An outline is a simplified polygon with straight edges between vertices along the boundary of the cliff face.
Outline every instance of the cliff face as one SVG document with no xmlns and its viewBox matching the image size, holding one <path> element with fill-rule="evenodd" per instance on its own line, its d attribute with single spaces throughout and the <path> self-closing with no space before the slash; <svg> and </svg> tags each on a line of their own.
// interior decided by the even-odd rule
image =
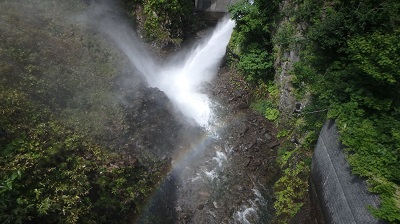
<svg viewBox="0 0 400 224">
<path fill-rule="evenodd" d="M 287 120 L 292 115 L 294 111 L 303 108 L 307 100 L 306 98 L 302 99 L 296 99 L 295 90 L 292 83 L 293 77 L 293 65 L 300 60 L 300 53 L 302 45 L 303 35 L 306 25 L 304 22 L 300 23 L 295 21 L 293 13 L 297 7 L 297 4 L 290 0 L 284 0 L 280 5 L 280 18 L 277 23 L 273 37 L 275 60 L 274 65 L 276 73 L 275 74 L 275 82 L 279 89 L 279 109 L 284 120 Z"/>
<path fill-rule="evenodd" d="M 297 88 L 292 82 L 295 81 L 294 70 L 295 63 L 301 60 L 300 56 L 303 45 L 303 35 L 306 28 L 306 24 L 295 19 L 295 13 L 298 5 L 295 1 L 285 0 L 279 4 L 279 11 L 276 17 L 272 38 L 275 70 L 274 83 L 277 87 L 279 92 L 276 103 L 280 113 L 279 122 L 279 128 L 283 134 L 281 138 L 281 146 L 278 150 L 282 154 L 278 158 L 282 172 L 280 179 L 276 182 L 274 190 L 277 197 L 274 206 L 276 209 L 275 223 L 321 223 L 322 220 L 320 212 L 316 209 L 318 205 L 315 206 L 309 195 L 308 181 L 309 169 L 306 160 L 311 156 L 307 148 L 304 143 L 308 133 L 303 131 L 297 124 L 303 122 L 301 115 L 301 111 L 308 102 L 308 95 L 299 96 Z M 291 197 L 289 192 L 293 192 Z"/>
<path fill-rule="evenodd" d="M 282 46 L 277 46 L 278 50 L 281 55 L 275 61 L 275 67 L 278 68 L 275 78 L 275 82 L 279 88 L 279 108 L 284 118 L 286 118 L 292 115 L 296 108 L 296 99 L 293 92 L 293 87 L 291 81 L 291 77 L 290 73 L 293 68 L 293 64 L 299 60 L 299 53 L 298 49 L 294 49 L 286 48 L 286 49 Z"/>
</svg>

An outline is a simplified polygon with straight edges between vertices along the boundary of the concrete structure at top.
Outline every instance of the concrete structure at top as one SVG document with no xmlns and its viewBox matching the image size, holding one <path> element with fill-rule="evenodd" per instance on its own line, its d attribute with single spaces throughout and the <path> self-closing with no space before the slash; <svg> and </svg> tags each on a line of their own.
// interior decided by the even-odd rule
<svg viewBox="0 0 400 224">
<path fill-rule="evenodd" d="M 228 6 L 235 3 L 238 0 L 195 0 L 195 7 L 196 11 L 202 12 L 217 12 L 224 13 L 228 12 Z"/>
</svg>

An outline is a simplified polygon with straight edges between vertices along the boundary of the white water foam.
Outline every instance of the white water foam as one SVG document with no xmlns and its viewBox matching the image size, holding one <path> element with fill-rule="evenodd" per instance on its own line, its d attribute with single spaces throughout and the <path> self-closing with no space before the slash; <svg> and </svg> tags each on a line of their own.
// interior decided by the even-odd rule
<svg viewBox="0 0 400 224">
<path fill-rule="evenodd" d="M 218 68 L 222 59 L 225 55 L 226 49 L 228 43 L 235 24 L 232 20 L 225 18 L 219 24 L 212 34 L 208 39 L 191 51 L 185 59 L 178 63 L 172 63 L 160 69 L 160 73 L 154 86 L 165 92 L 170 99 L 171 99 L 184 115 L 195 120 L 200 126 L 207 127 L 212 116 L 211 105 L 209 97 L 205 94 L 201 92 L 203 84 L 211 81 L 217 73 Z"/>
<path fill-rule="evenodd" d="M 214 169 L 210 171 L 204 170 L 203 171 L 207 178 L 211 180 L 212 181 L 217 178 L 218 178 L 218 175 L 216 169 Z"/>
<path fill-rule="evenodd" d="M 266 201 L 259 190 L 255 188 L 252 190 L 254 194 L 255 198 L 251 200 L 249 199 L 246 203 L 242 204 L 239 210 L 234 213 L 234 217 L 235 223 L 248 224 L 252 223 L 256 223 L 259 221 L 259 217 L 258 213 L 260 206 L 263 207 L 266 205 Z"/>
<path fill-rule="evenodd" d="M 221 168 L 224 162 L 227 161 L 227 157 L 223 152 L 219 151 L 218 152 L 217 150 L 216 155 L 217 156 L 213 157 L 213 160 L 217 162 L 218 166 L 219 167 Z"/>
<path fill-rule="evenodd" d="M 208 161 L 208 165 L 201 167 L 201 172 L 196 172 L 196 176 L 194 177 L 189 177 L 190 182 L 196 182 L 194 181 L 200 180 L 204 181 L 205 180 L 214 181 L 214 180 L 218 181 L 219 179 L 220 174 L 224 171 L 224 166 L 226 162 L 227 164 L 228 158 L 224 152 L 220 151 L 216 151 L 216 152 L 215 156 L 211 158 L 212 159 Z"/>
</svg>

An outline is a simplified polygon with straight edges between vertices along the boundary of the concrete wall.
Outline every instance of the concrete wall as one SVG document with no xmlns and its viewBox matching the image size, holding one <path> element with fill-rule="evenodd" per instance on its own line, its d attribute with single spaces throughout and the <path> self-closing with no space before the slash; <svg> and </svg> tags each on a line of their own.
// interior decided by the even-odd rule
<svg viewBox="0 0 400 224">
<path fill-rule="evenodd" d="M 318 203 L 324 217 L 325 223 L 358 223 L 362 224 L 367 223 L 383 223 L 374 218 L 368 211 L 367 206 L 370 205 L 374 207 L 379 207 L 379 197 L 368 192 L 365 180 L 352 174 L 343 152 L 343 147 L 339 140 L 339 135 L 334 121 L 330 120 L 326 122 L 321 131 L 313 157 L 311 171 L 311 181 L 315 190 Z"/>
<path fill-rule="evenodd" d="M 227 9 L 228 9 L 228 5 L 234 4 L 237 0 L 195 0 L 195 7 L 196 11 L 218 12 L 228 12 Z"/>
</svg>

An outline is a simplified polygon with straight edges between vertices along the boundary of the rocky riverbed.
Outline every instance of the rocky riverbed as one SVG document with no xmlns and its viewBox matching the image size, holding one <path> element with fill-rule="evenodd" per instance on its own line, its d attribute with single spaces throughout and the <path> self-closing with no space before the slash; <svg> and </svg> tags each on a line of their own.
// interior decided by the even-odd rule
<svg viewBox="0 0 400 224">
<path fill-rule="evenodd" d="M 147 94 L 143 94 L 140 100 L 134 100 L 142 103 L 136 104 L 136 113 L 132 112 L 132 123 L 139 128 L 138 121 L 142 120 L 141 139 L 144 148 L 152 148 L 156 154 L 166 159 L 171 158 L 171 170 L 158 190 L 150 200 L 148 205 L 137 222 L 142 223 L 160 222 L 165 223 L 269 223 L 273 214 L 272 187 L 279 170 L 275 164 L 276 150 L 279 143 L 275 137 L 274 125 L 265 120 L 263 116 L 251 110 L 249 104 L 250 93 L 240 78 L 234 74 L 222 69 L 212 84 L 208 85 L 205 91 L 211 95 L 215 104 L 215 117 L 208 130 L 200 129 L 178 119 L 179 115 L 168 102 L 164 94 L 156 89 L 147 89 Z M 144 109 L 143 103 L 149 109 Z"/>
</svg>

